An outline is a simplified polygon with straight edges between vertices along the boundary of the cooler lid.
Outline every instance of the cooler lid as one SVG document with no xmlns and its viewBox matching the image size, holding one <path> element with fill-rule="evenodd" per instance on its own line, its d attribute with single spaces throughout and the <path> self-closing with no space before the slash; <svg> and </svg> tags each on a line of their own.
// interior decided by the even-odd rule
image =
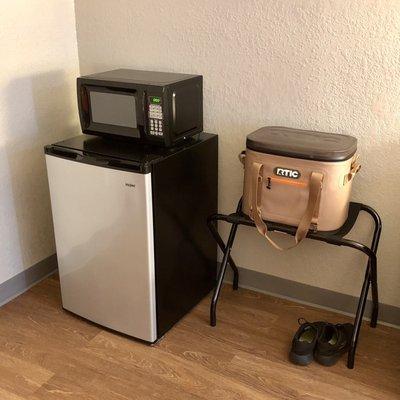
<svg viewBox="0 0 400 400">
<path fill-rule="evenodd" d="M 357 138 L 347 135 L 297 129 L 284 127 L 272 126 L 270 127 L 263 127 L 248 135 L 246 142 L 246 147 L 252 150 L 264 153 L 290 157 L 320 161 L 343 161 L 352 157 L 355 153 L 357 149 Z"/>
</svg>

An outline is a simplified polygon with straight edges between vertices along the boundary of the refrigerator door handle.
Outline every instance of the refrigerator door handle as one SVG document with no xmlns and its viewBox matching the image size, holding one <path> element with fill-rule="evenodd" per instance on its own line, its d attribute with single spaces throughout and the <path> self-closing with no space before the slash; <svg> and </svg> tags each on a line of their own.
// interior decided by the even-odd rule
<svg viewBox="0 0 400 400">
<path fill-rule="evenodd" d="M 126 170 L 127 171 L 137 172 L 140 171 L 140 165 L 139 163 L 125 160 L 109 160 L 107 163 L 108 166 L 112 168 L 113 167 Z"/>
<path fill-rule="evenodd" d="M 84 156 L 83 152 L 78 150 L 73 150 L 61 148 L 57 148 L 49 146 L 45 148 L 45 153 L 50 155 L 59 156 L 66 158 L 78 160 L 78 159 L 82 159 Z"/>
</svg>

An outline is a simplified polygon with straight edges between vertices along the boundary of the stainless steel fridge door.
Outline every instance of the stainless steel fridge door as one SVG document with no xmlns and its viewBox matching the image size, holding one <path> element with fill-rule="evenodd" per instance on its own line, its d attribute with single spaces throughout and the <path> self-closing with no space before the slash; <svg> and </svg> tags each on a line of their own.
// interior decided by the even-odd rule
<svg viewBox="0 0 400 400">
<path fill-rule="evenodd" d="M 151 173 L 143 174 L 95 166 L 46 154 L 46 159 L 50 191 L 63 306 L 65 309 L 106 327 L 143 340 L 154 342 L 157 338 L 155 293 L 152 193 L 151 186 Z"/>
</svg>

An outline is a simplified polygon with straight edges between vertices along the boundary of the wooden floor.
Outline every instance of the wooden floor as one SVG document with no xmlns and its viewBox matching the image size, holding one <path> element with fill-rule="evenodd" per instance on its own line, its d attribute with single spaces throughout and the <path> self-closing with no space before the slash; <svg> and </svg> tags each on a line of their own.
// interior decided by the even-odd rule
<svg viewBox="0 0 400 400">
<path fill-rule="evenodd" d="M 400 399 L 400 330 L 383 326 L 373 329 L 365 324 L 362 329 L 355 370 L 347 370 L 344 357 L 335 367 L 327 368 L 314 363 L 307 367 L 296 367 L 286 360 L 292 335 L 297 328 L 297 318 L 301 316 L 309 320 L 348 321 L 346 317 L 242 289 L 236 292 L 225 286 L 220 303 L 217 328 L 208 326 L 208 299 L 206 299 L 175 327 L 157 345 L 149 346 L 104 330 L 62 310 L 58 282 L 55 276 L 44 281 L 0 309 L 0 400 L 79 399 L 101 400 L 142 399 L 326 399 L 344 400 L 369 399 Z"/>
</svg>

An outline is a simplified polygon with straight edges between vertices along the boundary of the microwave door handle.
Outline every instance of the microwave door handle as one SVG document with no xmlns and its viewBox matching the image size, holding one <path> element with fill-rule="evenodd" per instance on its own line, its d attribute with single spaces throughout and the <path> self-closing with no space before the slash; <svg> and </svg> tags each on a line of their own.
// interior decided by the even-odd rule
<svg viewBox="0 0 400 400">
<path fill-rule="evenodd" d="M 147 92 L 144 90 L 143 89 L 142 96 L 142 115 L 144 119 L 143 124 L 143 128 L 144 126 L 146 131 L 147 130 L 148 122 L 148 110 L 146 101 L 147 99 Z"/>
<path fill-rule="evenodd" d="M 172 112 L 173 126 L 175 126 L 176 120 L 176 95 L 175 90 L 172 94 Z"/>
</svg>

